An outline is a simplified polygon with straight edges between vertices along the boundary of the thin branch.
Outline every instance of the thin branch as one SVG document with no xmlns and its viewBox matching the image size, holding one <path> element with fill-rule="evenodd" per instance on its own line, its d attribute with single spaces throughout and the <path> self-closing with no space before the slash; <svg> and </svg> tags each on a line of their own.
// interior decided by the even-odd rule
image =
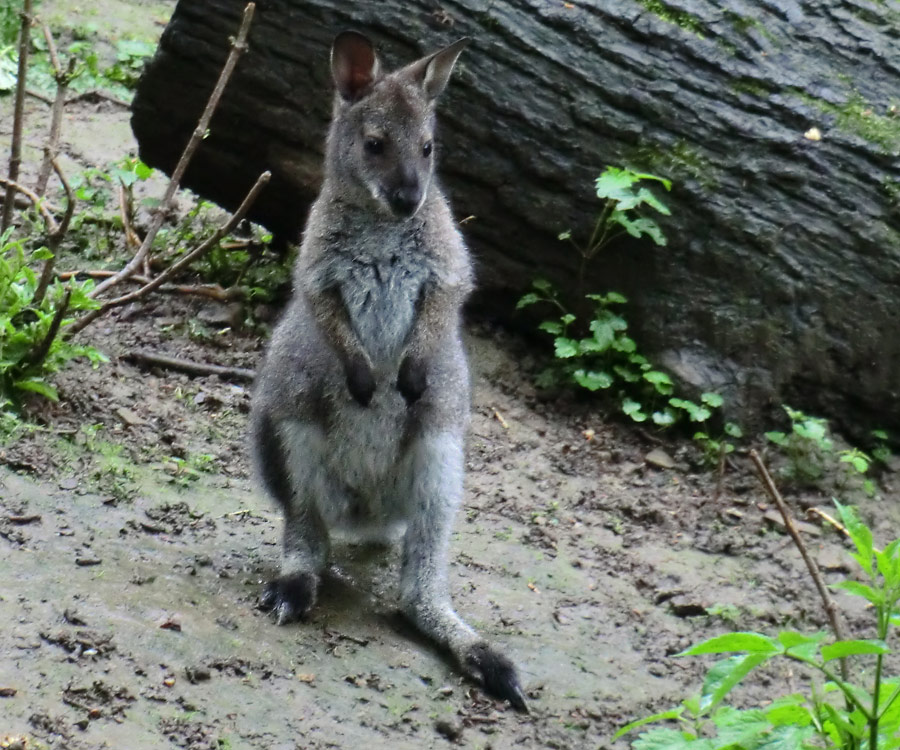
<svg viewBox="0 0 900 750">
<path fill-rule="evenodd" d="M 74 57 L 70 58 L 67 71 L 62 69 L 53 37 L 46 23 L 40 22 L 54 71 L 54 77 L 56 84 L 56 93 L 51 112 L 51 124 L 47 142 L 44 149 L 44 157 L 39 172 L 36 184 L 36 191 L 40 196 L 45 194 L 52 167 L 51 161 L 58 155 L 58 146 L 62 123 L 62 118 L 69 84 L 74 76 L 76 61 Z"/>
<path fill-rule="evenodd" d="M 21 17 L 21 23 L 19 45 L 19 54 L 12 135 L 9 164 L 7 189 L 4 201 L 0 221 L 0 235 L 9 227 L 12 217 L 16 185 L 21 159 L 22 131 L 26 82 L 28 65 L 28 57 L 30 46 L 30 28 L 32 21 L 32 0 L 24 0 L 24 5 Z"/>
<path fill-rule="evenodd" d="M 6 187 L 5 196 L 10 196 L 20 193 L 25 196 L 40 214 L 45 223 L 49 235 L 57 230 L 59 225 L 55 218 L 47 207 L 45 202 L 42 197 L 23 185 L 8 178 L 0 177 L 0 184 Z"/>
<path fill-rule="evenodd" d="M 243 299 L 245 295 L 242 288 L 234 286 L 225 288 L 218 284 L 198 284 L 194 285 L 182 284 L 164 284 L 157 289 L 161 292 L 200 296 L 213 299 L 217 301 L 228 302 Z M 56 277 L 63 281 L 73 278 L 84 277 L 99 279 L 105 279 L 111 277 L 116 272 L 101 269 L 95 270 L 69 271 L 58 273 Z M 133 275 L 126 282 L 144 285 L 150 283 L 151 278 L 143 275 Z"/>
<path fill-rule="evenodd" d="M 243 18 L 237 36 L 233 42 L 227 59 L 201 117 L 173 172 L 161 202 L 156 208 L 146 235 L 137 253 L 117 275 L 103 282 L 92 291 L 90 296 L 95 298 L 141 268 L 150 251 L 153 242 L 169 211 L 182 178 L 193 156 L 207 132 L 209 123 L 240 56 L 246 48 L 246 39 L 255 9 L 255 3 L 251 2 L 244 9 Z"/>
<path fill-rule="evenodd" d="M 68 309 L 72 292 L 71 288 L 67 288 L 63 298 L 57 308 L 53 319 L 46 335 L 39 346 L 34 349 L 26 359 L 25 363 L 27 367 L 38 367 L 44 362 L 50 351 L 53 342 L 56 338 L 59 332 L 63 318 Z"/>
<path fill-rule="evenodd" d="M 54 231 L 50 232 L 48 240 L 48 249 L 51 255 L 45 262 L 34 297 L 34 304 L 40 305 L 52 280 L 59 247 L 68 230 L 76 203 L 74 193 L 56 158 L 50 158 L 50 163 L 65 190 L 67 202 L 65 212 L 62 220 Z"/>
<path fill-rule="evenodd" d="M 788 532 L 801 555 L 804 561 L 822 600 L 825 611 L 835 636 L 839 640 L 846 640 L 847 636 L 841 620 L 839 611 L 826 586 L 816 563 L 810 556 L 802 539 L 794 524 L 793 519 L 787 506 L 765 465 L 756 450 L 751 449 L 749 455 L 757 470 L 765 491 L 778 508 Z M 846 660 L 841 659 L 841 669 L 843 677 L 847 680 Z"/>
<path fill-rule="evenodd" d="M 254 371 L 246 368 L 228 367 L 190 361 L 139 350 L 122 356 L 125 360 L 141 364 L 171 369 L 194 375 L 217 375 L 221 377 L 248 382 L 253 382 L 255 375 Z"/>
<path fill-rule="evenodd" d="M 120 179 L 119 192 L 119 209 L 125 235 L 127 249 L 136 249 L 140 247 L 141 243 L 140 238 L 135 231 L 132 224 L 131 217 L 132 212 L 130 207 L 129 194 L 124 184 Z"/>
<path fill-rule="evenodd" d="M 67 329 L 67 335 L 74 335 L 113 308 L 136 301 L 163 285 L 166 281 L 192 262 L 198 259 L 214 247 L 222 237 L 230 233 L 243 218 L 271 177 L 271 172 L 265 171 L 257 180 L 237 210 L 226 223 L 222 225 L 200 245 L 167 268 L 151 281 L 134 291 L 103 303 L 101 307 L 86 314 Z"/>
</svg>

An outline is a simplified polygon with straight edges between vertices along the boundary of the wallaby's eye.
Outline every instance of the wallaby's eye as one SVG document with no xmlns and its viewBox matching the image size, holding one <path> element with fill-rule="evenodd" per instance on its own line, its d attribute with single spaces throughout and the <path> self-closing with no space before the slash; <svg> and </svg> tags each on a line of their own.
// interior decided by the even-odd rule
<svg viewBox="0 0 900 750">
<path fill-rule="evenodd" d="M 367 153 L 371 155 L 381 155 L 384 151 L 384 141 L 378 138 L 370 137 L 364 141 L 364 148 Z"/>
<path fill-rule="evenodd" d="M 432 141 L 428 141 L 423 145 L 422 152 L 423 156 L 427 158 L 431 155 L 433 149 L 433 145 Z"/>
</svg>

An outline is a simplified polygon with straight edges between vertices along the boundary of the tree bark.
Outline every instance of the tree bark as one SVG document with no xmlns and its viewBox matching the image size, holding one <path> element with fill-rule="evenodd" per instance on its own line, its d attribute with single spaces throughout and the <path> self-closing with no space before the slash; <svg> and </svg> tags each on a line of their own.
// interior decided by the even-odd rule
<svg viewBox="0 0 900 750">
<path fill-rule="evenodd" d="M 661 223 L 669 238 L 668 249 L 625 242 L 606 251 L 587 272 L 587 291 L 619 290 L 631 298 L 627 315 L 642 349 L 656 353 L 685 383 L 723 393 L 751 425 L 766 407 L 784 402 L 855 424 L 900 428 L 900 31 L 900 4 L 892 0 L 577 0 L 571 3 L 541 0 L 388 0 L 348 3 L 337 0 L 260 0 L 250 43 L 185 183 L 201 194 L 232 209 L 264 168 L 274 176 L 250 217 L 295 239 L 318 187 L 323 140 L 332 102 L 327 50 L 335 33 L 350 26 L 373 37 L 390 68 L 467 35 L 473 38 L 440 105 L 441 172 L 457 214 L 479 262 L 480 303 L 509 318 L 513 300 L 537 276 L 547 277 L 573 293 L 578 259 L 555 236 L 565 228 L 585 238 L 602 206 L 593 195 L 593 181 L 606 165 L 624 165 L 669 177 L 676 184 L 665 198 L 674 215 Z M 180 0 L 134 102 L 133 126 L 146 163 L 171 170 L 196 121 L 240 20 L 244 0 Z"/>
</svg>

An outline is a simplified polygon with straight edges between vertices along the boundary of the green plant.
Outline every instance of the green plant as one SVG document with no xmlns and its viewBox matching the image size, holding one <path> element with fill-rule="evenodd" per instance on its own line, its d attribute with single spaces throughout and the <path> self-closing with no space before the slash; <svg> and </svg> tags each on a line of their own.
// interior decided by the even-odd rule
<svg viewBox="0 0 900 750">
<path fill-rule="evenodd" d="M 766 438 L 780 448 L 789 462 L 782 473 L 787 478 L 798 482 L 813 483 L 821 479 L 835 462 L 835 457 L 839 467 L 843 467 L 844 484 L 861 476 L 863 488 L 868 495 L 874 495 L 876 490 L 874 482 L 865 476 L 872 464 L 872 457 L 857 448 L 852 448 L 836 451 L 826 419 L 810 416 L 787 405 L 782 405 L 791 422 L 790 432 L 770 431 L 765 433 Z M 875 431 L 874 438 L 883 435 L 884 439 L 879 446 L 882 450 L 879 455 L 885 456 L 887 434 L 882 431 Z"/>
<path fill-rule="evenodd" d="M 736 446 L 727 438 L 739 439 L 743 438 L 743 429 L 734 422 L 725 422 L 721 434 L 713 436 L 710 431 L 698 431 L 694 433 L 693 440 L 701 446 L 705 463 L 712 465 L 716 464 L 723 456 L 734 452 Z"/>
<path fill-rule="evenodd" d="M 71 359 L 85 356 L 95 365 L 108 360 L 93 347 L 72 344 L 64 338 L 65 330 L 74 320 L 66 314 L 95 308 L 99 305 L 87 296 L 94 283 L 90 281 L 80 283 L 70 282 L 64 286 L 57 281 L 40 300 L 35 297 L 39 279 L 29 263 L 46 261 L 51 255 L 43 246 L 27 255 L 23 240 L 13 239 L 11 228 L 0 239 L 0 403 L 17 405 L 23 393 L 36 393 L 52 400 L 58 399 L 57 391 L 48 380 L 48 376 L 56 372 Z"/>
<path fill-rule="evenodd" d="M 714 654 L 733 654 L 714 664 L 708 672 L 700 692 L 673 709 L 631 723 L 616 733 L 617 738 L 646 725 L 663 721 L 677 721 L 677 728 L 662 727 L 643 732 L 630 746 L 635 750 L 763 750 L 796 750 L 818 748 L 837 750 L 887 750 L 900 747 L 900 678 L 886 673 L 885 656 L 892 652 L 888 642 L 900 622 L 900 538 L 881 550 L 874 546 L 872 533 L 850 508 L 835 501 L 841 521 L 856 550 L 851 553 L 868 582 L 846 579 L 830 587 L 867 600 L 874 616 L 874 639 L 831 640 L 824 632 L 809 634 L 791 630 L 782 631 L 775 637 L 753 632 L 737 632 L 714 637 L 683 651 L 679 656 Z M 808 692 L 781 696 L 763 708 L 742 710 L 724 704 L 725 697 L 749 674 L 776 657 L 803 664 L 812 674 Z M 835 661 L 844 659 L 849 668 L 846 673 L 835 668 Z"/>
</svg>

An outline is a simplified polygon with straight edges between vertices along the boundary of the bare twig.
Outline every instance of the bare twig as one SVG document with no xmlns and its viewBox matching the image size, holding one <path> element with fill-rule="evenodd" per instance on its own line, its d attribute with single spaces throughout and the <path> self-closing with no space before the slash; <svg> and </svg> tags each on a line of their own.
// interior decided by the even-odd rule
<svg viewBox="0 0 900 750">
<path fill-rule="evenodd" d="M 786 529 L 793 540 L 803 559 L 811 576 L 822 601 L 827 616 L 835 636 L 839 640 L 846 640 L 846 633 L 841 620 L 840 613 L 825 584 L 818 566 L 811 558 L 801 537 L 794 524 L 793 519 L 787 506 L 765 465 L 756 450 L 750 450 L 749 455 L 757 470 L 762 484 L 770 499 L 776 504 L 785 524 Z M 841 659 L 841 669 L 843 677 L 847 680 L 847 673 L 846 660 Z"/>
<path fill-rule="evenodd" d="M 21 160 L 21 150 L 24 101 L 30 44 L 30 28 L 32 21 L 32 0 L 24 0 L 24 6 L 21 16 L 17 81 L 15 97 L 13 126 L 9 164 L 7 189 L 3 205 L 0 221 L 0 233 L 4 232 L 9 227 L 11 220 L 16 186 Z"/>
<path fill-rule="evenodd" d="M 67 335 L 74 335 L 113 308 L 136 301 L 163 285 L 166 281 L 192 262 L 211 250 L 222 237 L 231 232 L 243 218 L 271 177 L 271 172 L 265 171 L 258 179 L 237 210 L 227 222 L 219 227 L 206 241 L 167 268 L 151 281 L 134 291 L 103 303 L 101 307 L 86 314 L 67 329 Z"/>
<path fill-rule="evenodd" d="M 169 211 L 182 178 L 193 156 L 206 134 L 210 121 L 240 56 L 246 48 L 246 39 L 255 9 L 255 3 L 251 2 L 245 7 L 242 22 L 227 59 L 201 117 L 173 172 L 161 202 L 156 208 L 146 235 L 137 253 L 117 275 L 103 282 L 92 291 L 91 296 L 95 298 L 141 268 L 150 251 L 153 242 Z"/>
<path fill-rule="evenodd" d="M 66 291 L 56 310 L 55 314 L 47 333 L 41 342 L 29 355 L 25 361 L 26 367 L 35 367 L 39 366 L 43 363 L 50 351 L 53 342 L 56 338 L 59 332 L 62 321 L 68 309 L 72 291 L 69 287 Z"/>
<path fill-rule="evenodd" d="M 49 232 L 54 232 L 58 227 L 58 223 L 48 208 L 44 200 L 33 191 L 19 183 L 4 177 L 0 177 L 0 184 L 6 188 L 5 195 L 10 196 L 20 193 L 27 198 L 40 214 Z"/>
<path fill-rule="evenodd" d="M 31 89 L 26 89 L 25 93 L 29 96 L 45 103 L 52 106 L 54 102 L 54 100 L 39 92 Z"/>
<path fill-rule="evenodd" d="M 165 293 L 171 293 L 204 297 L 223 302 L 228 302 L 243 299 L 245 294 L 243 289 L 233 286 L 225 288 L 218 284 L 164 284 L 158 287 L 158 291 Z M 89 270 L 87 271 L 69 271 L 58 273 L 56 277 L 63 281 L 73 278 L 82 277 L 104 279 L 114 275 L 115 271 L 103 270 Z M 150 283 L 151 278 L 143 275 L 133 275 L 126 281 L 143 285 Z"/>
<path fill-rule="evenodd" d="M 63 219 L 49 235 L 48 240 L 48 248 L 51 255 L 45 262 L 38 285 L 33 298 L 34 304 L 40 305 L 43 300 L 53 276 L 58 249 L 67 231 L 74 212 L 74 208 L 76 203 L 74 193 L 55 157 L 50 160 L 52 167 L 64 188 L 66 195 L 67 203 Z"/>
<path fill-rule="evenodd" d="M 131 219 L 132 209 L 129 192 L 125 185 L 120 181 L 118 198 L 119 197 L 120 216 L 123 224 L 126 242 L 126 247 L 130 250 L 135 250 L 140 247 L 141 243 L 140 238 L 134 230 Z"/>
<path fill-rule="evenodd" d="M 254 371 L 246 368 L 228 367 L 190 361 L 139 350 L 122 356 L 125 360 L 141 364 L 171 369 L 194 375 L 217 375 L 224 378 L 248 382 L 252 382 L 255 376 Z"/>
<path fill-rule="evenodd" d="M 93 90 L 80 93 L 66 100 L 67 105 L 81 101 L 104 100 L 116 105 L 125 109 L 130 109 L 131 105 L 127 102 L 101 91 L 96 90 Z"/>
<path fill-rule="evenodd" d="M 40 195 L 45 194 L 52 167 L 51 161 L 58 155 L 58 146 L 61 129 L 63 112 L 69 84 L 74 76 L 76 61 L 74 57 L 70 58 L 67 71 L 62 69 L 53 37 L 46 23 L 40 22 L 54 71 L 54 76 L 57 88 L 51 111 L 51 123 L 47 143 L 44 149 L 44 158 L 40 168 L 36 184 L 35 192 Z"/>
</svg>

